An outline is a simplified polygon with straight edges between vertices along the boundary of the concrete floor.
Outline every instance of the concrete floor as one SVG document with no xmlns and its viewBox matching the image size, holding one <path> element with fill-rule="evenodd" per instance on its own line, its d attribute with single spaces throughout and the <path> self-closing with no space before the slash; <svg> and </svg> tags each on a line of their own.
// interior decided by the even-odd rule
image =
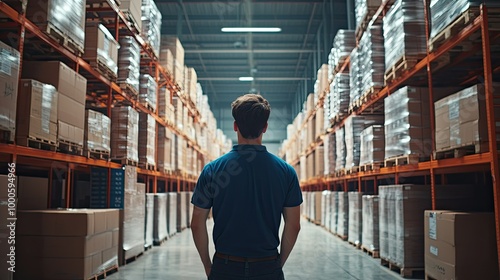
<svg viewBox="0 0 500 280">
<path fill-rule="evenodd" d="M 287 280 L 311 279 L 316 280 L 342 280 L 347 279 L 352 280 L 356 279 L 365 280 L 389 280 L 404 279 L 394 272 L 380 265 L 380 260 L 371 257 L 321 228 L 302 219 L 302 229 L 295 247 L 283 270 Z M 154 247 L 135 261 L 121 267 L 118 272 L 111 275 L 105 279 L 116 280 L 160 280 L 176 279 L 187 280 L 197 280 L 206 279 L 199 257 L 195 248 L 191 233 L 188 229 L 166 241 L 162 246 Z M 210 248 L 211 255 L 214 253 L 213 243 Z M 210 233 L 213 223 L 211 219 L 209 223 Z"/>
</svg>

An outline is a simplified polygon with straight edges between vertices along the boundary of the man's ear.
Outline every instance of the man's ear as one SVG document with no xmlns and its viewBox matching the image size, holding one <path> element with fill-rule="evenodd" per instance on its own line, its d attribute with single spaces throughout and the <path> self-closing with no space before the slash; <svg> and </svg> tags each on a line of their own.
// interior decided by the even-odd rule
<svg viewBox="0 0 500 280">
<path fill-rule="evenodd" d="M 262 133 L 265 133 L 266 132 L 268 127 L 268 124 L 267 121 L 263 129 Z"/>
<path fill-rule="evenodd" d="M 234 121 L 233 124 L 233 129 L 236 133 L 238 131 L 238 127 L 236 123 L 236 121 Z"/>
</svg>

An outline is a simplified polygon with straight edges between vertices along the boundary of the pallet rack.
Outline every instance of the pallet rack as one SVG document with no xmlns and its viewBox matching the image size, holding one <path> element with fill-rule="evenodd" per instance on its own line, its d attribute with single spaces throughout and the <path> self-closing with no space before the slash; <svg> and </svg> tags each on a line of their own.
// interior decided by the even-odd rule
<svg viewBox="0 0 500 280">
<path fill-rule="evenodd" d="M 127 104 L 139 111 L 152 115 L 156 121 L 156 133 L 159 125 L 168 128 L 176 135 L 185 139 L 188 145 L 196 151 L 198 157 L 210 160 L 208 152 L 202 149 L 195 140 L 190 138 L 187 134 L 177 128 L 172 120 L 163 120 L 157 114 L 128 95 L 119 85 L 111 81 L 102 75 L 78 55 L 60 44 L 57 40 L 46 34 L 37 26 L 28 20 L 25 16 L 26 4 L 19 11 L 4 2 L 0 1 L 0 14 L 8 19 L 0 22 L 0 28 L 8 32 L 3 32 L 13 47 L 19 51 L 21 56 L 20 73 L 22 72 L 23 52 L 31 47 L 26 45 L 27 38 L 34 44 L 43 45 L 52 58 L 65 62 L 77 72 L 85 76 L 88 82 L 87 95 L 87 100 L 95 103 L 110 116 L 112 107 L 115 102 L 119 102 Z M 25 147 L 10 143 L 0 143 L 0 162 L 6 163 L 10 162 L 48 171 L 49 177 L 49 207 L 52 187 L 53 174 L 65 179 L 65 203 L 62 207 L 71 208 L 72 179 L 75 171 L 89 172 L 90 167 L 100 167 L 108 169 L 108 207 L 110 190 L 110 176 L 112 168 L 122 168 L 121 164 L 103 160 Z M 157 57 L 139 34 L 139 32 L 113 0 L 99 0 L 93 2 L 86 10 L 87 18 L 91 17 L 97 19 L 109 29 L 114 31 L 115 40 L 124 35 L 133 36 L 141 46 L 141 67 L 147 67 L 150 73 L 158 84 L 158 88 L 165 87 L 171 92 L 170 101 L 176 95 L 188 110 L 190 116 L 204 128 L 208 125 L 201 120 L 201 115 L 194 103 L 189 97 L 181 94 L 181 88 L 174 80 L 171 74 L 160 65 Z M 138 176 L 146 185 L 148 192 L 157 193 L 160 180 L 164 185 L 164 190 L 177 192 L 193 190 L 196 180 L 195 176 L 177 172 L 168 173 L 145 169 L 137 168 Z"/>
<path fill-rule="evenodd" d="M 430 160 L 416 163 L 359 171 L 351 174 L 331 175 L 312 178 L 302 183 L 302 189 L 308 191 L 332 190 L 337 191 L 370 191 L 378 194 L 377 186 L 379 181 L 387 179 L 394 184 L 398 184 L 402 178 L 419 177 L 421 183 L 431 185 L 432 195 L 432 208 L 436 210 L 436 183 L 447 184 L 447 175 L 474 172 L 480 173 L 482 177 L 479 181 L 492 183 L 497 242 L 497 252 L 500 256 L 500 181 L 499 156 L 497 144 L 500 134 L 496 127 L 496 123 L 500 122 L 500 115 L 495 115 L 495 111 L 500 109 L 500 93 L 494 92 L 492 86 L 493 76 L 499 78 L 500 68 L 498 50 L 492 58 L 491 47 L 500 45 L 500 29 L 498 29 L 498 10 L 495 11 L 496 19 L 496 28 L 490 30 L 489 23 L 489 8 L 483 4 L 479 8 L 479 15 L 465 26 L 458 34 L 452 36 L 445 43 L 431 51 L 427 40 L 427 55 L 412 67 L 404 71 L 398 76 L 351 113 L 355 115 L 361 115 L 378 110 L 383 107 L 384 98 L 405 85 L 428 86 L 430 101 L 430 119 L 432 134 L 432 150 L 435 151 L 434 97 L 432 89 L 434 85 L 467 85 L 480 80 L 485 88 L 489 151 L 455 158 L 435 159 L 432 154 Z M 390 0 L 384 0 L 369 22 L 368 26 L 379 23 L 394 1 Z M 290 164 L 295 165 L 299 163 L 300 156 L 308 155 L 324 143 L 321 139 L 309 145 L 308 150 L 300 152 L 297 158 L 287 160 Z M 344 125 L 345 117 L 322 134 L 324 136 L 334 132 Z M 465 66 L 469 71 L 456 79 L 452 67 Z M 472 46 L 463 52 L 461 45 L 474 35 L 479 41 L 472 42 Z M 430 33 L 428 9 L 425 13 L 427 39 Z M 308 120 L 314 117 L 315 108 L 299 127 L 303 129 Z M 340 73 L 344 72 L 349 66 L 349 59 L 342 66 Z M 449 57 L 457 48 L 461 51 L 450 61 Z M 288 146 L 284 146 L 280 155 L 283 157 Z M 443 65 L 442 61 L 449 59 L 449 65 Z M 424 0 L 425 7 L 429 7 L 430 1 Z M 323 106 L 321 98 L 316 107 Z M 292 139 L 296 139 L 299 133 L 296 133 Z M 491 66 L 494 60 L 496 65 Z"/>
</svg>

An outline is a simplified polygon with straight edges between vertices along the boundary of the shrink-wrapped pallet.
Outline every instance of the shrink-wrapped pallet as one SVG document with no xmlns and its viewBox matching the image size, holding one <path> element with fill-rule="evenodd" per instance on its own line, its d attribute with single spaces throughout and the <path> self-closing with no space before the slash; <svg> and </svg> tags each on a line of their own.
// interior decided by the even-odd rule
<svg viewBox="0 0 500 280">
<path fill-rule="evenodd" d="M 128 20 L 132 22 L 133 23 L 132 25 L 136 27 L 137 31 L 141 32 L 142 28 L 142 14 L 141 10 L 142 4 L 142 0 L 119 0 L 120 5 L 119 3 L 120 10 L 124 13 Z"/>
<path fill-rule="evenodd" d="M 379 251 L 379 197 L 376 195 L 363 195 L 362 200 L 362 235 L 361 246 L 372 252 Z"/>
<path fill-rule="evenodd" d="M 139 115 L 133 108 L 128 106 L 123 107 L 115 107 L 112 109 L 111 128 L 111 157 L 114 159 L 120 159 L 129 160 L 134 162 L 138 162 L 138 139 L 139 125 L 138 127 Z"/>
<path fill-rule="evenodd" d="M 91 110 L 86 110 L 86 122 L 84 138 L 84 150 L 89 151 L 110 152 L 111 123 L 111 120 L 105 115 L 99 112 Z"/>
<path fill-rule="evenodd" d="M 187 228 L 187 209 L 186 192 L 179 192 L 177 196 L 177 232 L 180 232 L 186 228 Z"/>
<path fill-rule="evenodd" d="M 334 77 L 332 82 L 330 86 L 330 112 L 329 119 L 339 119 L 347 115 L 349 106 L 351 89 L 350 91 L 350 77 L 349 73 L 337 73 Z"/>
<path fill-rule="evenodd" d="M 163 193 L 156 193 L 154 201 L 154 243 L 157 245 L 161 244 L 168 236 L 167 227 L 167 194 Z"/>
<path fill-rule="evenodd" d="M 360 164 L 360 151 L 361 141 L 360 136 L 365 127 L 370 125 L 383 123 L 383 117 L 381 116 L 371 115 L 373 116 L 350 116 L 346 119 L 344 124 L 345 132 L 345 143 L 346 155 L 345 168 L 348 169 L 359 166 Z"/>
<path fill-rule="evenodd" d="M 147 106 L 154 112 L 156 112 L 157 106 L 157 84 L 155 80 L 152 76 L 148 74 L 145 74 L 140 76 L 140 85 L 139 98 L 139 102 L 146 106 Z"/>
<path fill-rule="evenodd" d="M 359 91 L 362 97 L 376 92 L 376 90 L 384 86 L 385 58 L 384 38 L 383 36 L 382 25 L 373 25 L 368 27 L 368 28 L 361 38 L 357 48 L 358 52 L 358 59 L 361 82 Z"/>
<path fill-rule="evenodd" d="M 145 203 L 145 217 L 144 244 L 145 248 L 148 248 L 154 245 L 154 221 L 155 199 L 155 194 L 151 193 L 146 193 Z"/>
<path fill-rule="evenodd" d="M 362 94 L 362 86 L 363 88 L 362 82 L 363 78 L 361 70 L 363 66 L 362 65 L 362 58 L 360 53 L 361 49 L 357 47 L 353 49 L 350 57 L 349 80 L 349 106 L 353 108 L 355 104 L 357 104 Z"/>
<path fill-rule="evenodd" d="M 331 59 L 329 62 L 329 79 L 333 79 L 334 75 L 336 74 L 335 69 L 341 67 L 356 45 L 356 39 L 354 30 L 339 29 L 336 34 L 333 40 L 333 47 L 331 50 Z"/>
<path fill-rule="evenodd" d="M 7 45 L 0 41 L 0 61 L 5 64 L 0 71 L 0 87 L 1 91 L 0 98 L 0 129 L 9 132 L 9 136 L 5 137 L 7 141 L 14 142 L 16 135 L 16 114 L 18 105 L 22 107 L 22 104 L 17 102 L 18 100 L 18 93 L 20 58 L 20 53 L 15 49 Z M 52 94 L 57 100 L 57 93 Z M 19 110 L 20 113 L 28 112 Z M 53 142 L 55 143 L 55 137 L 52 138 Z M 57 123 L 57 115 L 55 121 Z M 57 103 L 55 107 L 57 108 Z"/>
<path fill-rule="evenodd" d="M 142 30 L 141 35 L 147 44 L 148 43 L 151 47 L 154 53 L 158 58 L 160 54 L 161 35 L 162 15 L 156 5 L 154 0 L 142 0 L 142 4 L 141 9 L 142 14 L 141 18 L 142 22 Z"/>
<path fill-rule="evenodd" d="M 339 194 L 340 192 L 336 191 L 332 191 L 330 199 L 331 199 L 331 213 L 330 230 L 331 232 L 336 234 L 337 232 L 338 221 L 338 217 L 339 207 L 338 209 L 339 203 L 338 205 L 339 198 L 338 200 Z"/>
<path fill-rule="evenodd" d="M 362 210 L 362 202 L 363 204 L 362 198 L 363 194 L 359 192 L 348 192 L 348 218 L 348 241 L 359 246 L 361 245 L 362 235 L 362 227 L 363 223 Z"/>
<path fill-rule="evenodd" d="M 86 24 L 85 31 L 85 51 L 83 57 L 84 59 L 89 61 L 92 66 L 106 72 L 109 71 L 116 77 L 118 69 L 118 43 L 104 25 L 97 23 L 92 23 L 90 22 Z"/>
<path fill-rule="evenodd" d="M 379 163 L 384 161 L 385 142 L 384 125 L 372 125 L 363 130 L 360 134 L 360 166 L 374 163 Z"/>
<path fill-rule="evenodd" d="M 147 113 L 142 113 L 142 111 L 139 115 L 139 144 L 138 148 L 139 162 L 141 165 L 156 166 L 156 162 L 155 158 L 156 152 L 156 121 L 153 116 Z"/>
<path fill-rule="evenodd" d="M 121 36 L 119 40 L 120 47 L 118 51 L 118 77 L 117 81 L 125 88 L 127 87 L 131 89 L 132 93 L 137 95 L 139 92 L 140 68 L 140 53 L 141 49 L 135 38 L 131 36 Z"/>
<path fill-rule="evenodd" d="M 346 154 L 345 135 L 345 131 L 344 127 L 340 127 L 335 133 L 336 139 L 336 160 L 335 171 L 339 171 L 344 169 L 345 168 L 346 158 Z"/>
<path fill-rule="evenodd" d="M 396 0 L 383 19 L 383 28 L 385 43 L 385 67 L 386 71 L 390 71 L 394 67 L 398 68 L 399 63 L 403 62 L 403 57 L 408 64 L 417 62 L 416 60 L 422 58 L 427 53 L 426 42 L 424 6 L 424 2 L 419 0 Z M 408 65 L 409 68 L 414 65 Z"/>
<path fill-rule="evenodd" d="M 322 198 L 321 202 L 322 208 L 321 221 L 321 225 L 327 228 L 330 218 L 330 212 L 329 214 L 330 209 L 330 205 L 329 203 L 331 191 L 325 190 L 322 193 Z"/>
<path fill-rule="evenodd" d="M 172 155 L 173 155 L 172 151 L 174 148 L 174 138 L 173 133 L 169 130 L 171 129 L 161 126 L 158 127 L 157 160 L 158 171 L 164 172 L 173 171 L 173 159 Z"/>
<path fill-rule="evenodd" d="M 373 14 L 380 6 L 383 1 L 381 0 L 355 0 L 355 11 L 356 27 L 357 29 L 361 27 L 362 23 L 366 22 L 371 19 L 370 18 L 369 16 Z"/>
<path fill-rule="evenodd" d="M 388 260 L 389 258 L 389 236 L 388 225 L 389 205 L 388 201 L 389 195 L 389 190 L 385 190 L 381 191 L 379 189 L 379 242 L 380 258 Z"/>
<path fill-rule="evenodd" d="M 337 197 L 337 206 L 338 204 L 337 213 L 337 223 L 336 234 L 344 239 L 347 239 L 348 234 L 349 218 L 349 204 L 348 193 L 346 192 L 338 192 Z"/>
<path fill-rule="evenodd" d="M 168 197 L 168 235 L 171 236 L 175 235 L 177 232 L 177 199 L 178 193 L 174 192 L 169 192 L 167 193 Z"/>
<path fill-rule="evenodd" d="M 432 144 L 429 117 L 429 97 L 427 88 L 419 88 L 407 86 L 398 90 L 384 99 L 385 121 L 385 159 L 403 155 L 416 155 L 420 157 L 428 157 L 432 149 Z"/>
<path fill-rule="evenodd" d="M 328 175 L 335 174 L 336 168 L 336 136 L 334 133 L 330 133 L 325 136 L 324 145 L 324 160 L 325 170 L 324 175 Z"/>
</svg>

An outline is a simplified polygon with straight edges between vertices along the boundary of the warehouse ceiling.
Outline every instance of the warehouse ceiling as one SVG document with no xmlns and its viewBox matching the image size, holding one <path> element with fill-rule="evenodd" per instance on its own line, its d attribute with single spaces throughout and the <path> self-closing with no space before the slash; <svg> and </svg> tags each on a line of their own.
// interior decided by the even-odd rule
<svg viewBox="0 0 500 280">
<path fill-rule="evenodd" d="M 232 118 L 230 112 L 230 103 L 239 95 L 250 92 L 259 93 L 270 101 L 272 109 L 269 132 L 264 137 L 265 143 L 277 146 L 286 138 L 286 125 L 292 121 L 308 92 L 312 92 L 317 70 L 322 63 L 326 63 L 333 38 L 338 28 L 347 28 L 347 8 L 349 0 L 272 1 L 246 0 L 205 1 L 201 0 L 155 0 L 163 16 L 162 35 L 179 36 L 185 50 L 185 64 L 196 69 L 199 81 L 209 98 L 209 103 L 221 129 L 234 141 L 236 140 L 232 127 Z M 224 27 L 279 27 L 282 31 L 278 33 L 223 33 L 220 29 Z M 238 77 L 254 77 L 254 81 L 241 82 Z"/>
</svg>

